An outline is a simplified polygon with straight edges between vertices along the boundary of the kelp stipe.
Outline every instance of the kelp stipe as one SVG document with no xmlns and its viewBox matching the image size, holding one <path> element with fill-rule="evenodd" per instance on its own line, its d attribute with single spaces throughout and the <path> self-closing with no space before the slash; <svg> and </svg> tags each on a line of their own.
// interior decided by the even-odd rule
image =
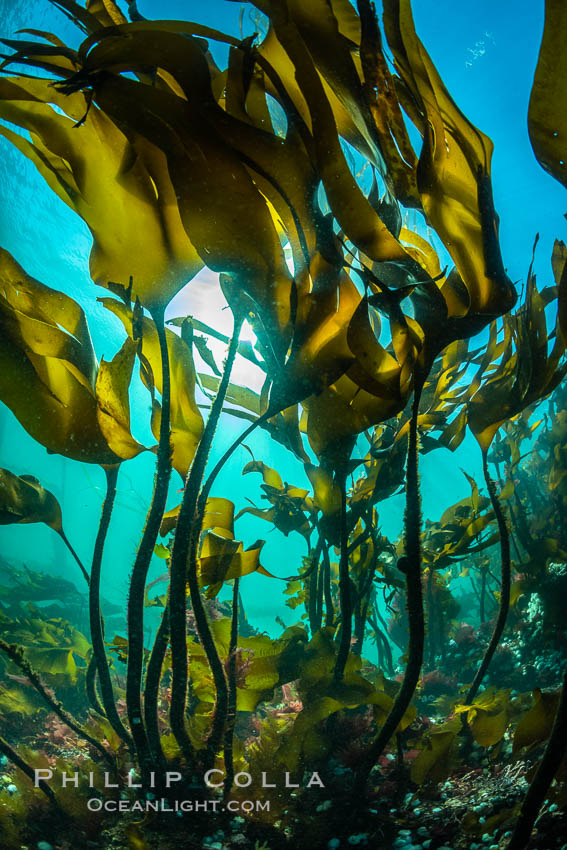
<svg viewBox="0 0 567 850">
<path fill-rule="evenodd" d="M 487 450 L 482 453 L 483 472 L 487 488 L 495 515 L 497 519 L 500 538 L 501 575 L 500 586 L 500 597 L 498 614 L 491 638 L 478 670 L 465 698 L 465 705 L 469 705 L 473 702 L 487 671 L 493 656 L 498 646 L 505 628 L 510 604 L 511 568 L 510 535 L 503 509 L 498 497 L 495 483 L 491 477 L 488 469 Z"/>
<path fill-rule="evenodd" d="M 15 750 L 0 736 L 0 751 L 4 756 L 24 773 L 31 780 L 35 780 L 35 770 L 25 760 L 21 758 Z M 38 786 L 48 799 L 50 803 L 58 809 L 58 805 L 53 791 L 46 781 L 42 779 L 38 782 Z"/>
<path fill-rule="evenodd" d="M 133 745 L 132 739 L 117 712 L 115 699 L 104 641 L 104 625 L 100 603 L 100 594 L 101 572 L 105 542 L 111 518 L 116 492 L 116 484 L 119 472 L 119 464 L 105 468 L 107 487 L 93 553 L 89 591 L 89 613 L 91 636 L 93 647 L 93 662 L 99 682 L 104 713 L 117 735 L 129 746 Z M 96 707 L 95 673 L 93 668 L 91 683 L 92 697 Z"/>
<path fill-rule="evenodd" d="M 533 827 L 556 774 L 567 751 L 567 670 L 563 678 L 560 698 L 550 735 L 543 755 L 522 804 L 521 810 L 511 838 L 507 846 L 507 850 L 523 850 L 529 843 Z"/>
<path fill-rule="evenodd" d="M 356 777 L 354 789 L 355 799 L 363 795 L 370 771 L 394 734 L 410 704 L 418 683 L 422 667 L 425 641 L 425 623 L 423 605 L 421 561 L 421 505 L 419 487 L 419 472 L 418 468 L 419 448 L 417 424 L 424 379 L 420 375 L 415 382 L 408 438 L 406 482 L 406 505 L 404 523 L 404 537 L 405 551 L 404 570 L 406 578 L 407 604 L 409 623 L 408 659 L 402 683 L 391 710 L 379 732 L 364 757 Z"/>
<path fill-rule="evenodd" d="M 116 766 L 114 757 L 96 740 L 69 714 L 52 694 L 48 690 L 37 673 L 31 666 L 20 647 L 13 645 L 8 645 L 4 640 L 0 639 L 0 650 L 6 654 L 21 670 L 35 689 L 53 712 L 71 729 L 92 746 L 114 770 Z"/>
<path fill-rule="evenodd" d="M 0 511 L 1 515 L 0 524 L 43 522 L 57 533 L 78 565 L 88 586 L 89 574 L 75 550 L 67 537 L 63 528 L 61 509 L 57 500 L 53 494 L 44 488 L 34 476 L 28 475 L 17 476 L 6 469 L 0 469 Z"/>
<path fill-rule="evenodd" d="M 126 694 L 127 709 L 132 738 L 136 748 L 143 781 L 146 785 L 152 765 L 152 754 L 144 725 L 141 690 L 142 686 L 144 642 L 144 598 L 147 575 L 165 509 L 172 466 L 172 447 L 170 443 L 170 426 L 171 392 L 170 363 L 163 308 L 153 308 L 152 317 L 159 342 L 162 388 L 159 433 L 154 489 L 143 533 L 132 570 L 128 598 L 128 656 Z"/>
<path fill-rule="evenodd" d="M 234 780 L 234 765 L 233 752 L 234 730 L 236 722 L 237 706 L 237 660 L 236 656 L 238 636 L 239 598 L 240 578 L 235 578 L 232 599 L 232 612 L 229 651 L 226 670 L 228 690 L 223 752 L 226 774 L 224 782 L 224 793 L 225 797 L 229 796 Z M 218 711 L 218 700 L 216 708 Z"/>
<path fill-rule="evenodd" d="M 172 655 L 172 691 L 170 715 L 173 732 L 186 755 L 192 756 L 192 747 L 185 728 L 185 711 L 188 675 L 187 670 L 187 649 L 185 620 L 186 600 L 186 586 L 188 585 L 198 633 L 205 650 L 214 679 L 217 696 L 217 706 L 208 745 L 209 752 L 206 763 L 213 760 L 225 723 L 228 692 L 224 671 L 210 631 L 197 580 L 196 559 L 206 498 L 200 498 L 201 485 L 211 447 L 225 400 L 232 369 L 236 355 L 243 318 L 235 315 L 234 326 L 221 381 L 191 467 L 187 479 L 177 522 L 171 558 L 171 580 L 168 603 L 170 639 Z"/>
<path fill-rule="evenodd" d="M 336 463 L 335 482 L 340 491 L 339 536 L 340 557 L 339 562 L 339 596 L 340 624 L 337 653 L 333 673 L 333 679 L 335 683 L 339 684 L 343 678 L 345 667 L 351 647 L 353 607 L 353 596 L 349 571 L 348 548 L 347 509 L 346 484 L 348 465 L 347 459 L 350 454 L 350 445 L 341 458 L 340 453 Z"/>
</svg>

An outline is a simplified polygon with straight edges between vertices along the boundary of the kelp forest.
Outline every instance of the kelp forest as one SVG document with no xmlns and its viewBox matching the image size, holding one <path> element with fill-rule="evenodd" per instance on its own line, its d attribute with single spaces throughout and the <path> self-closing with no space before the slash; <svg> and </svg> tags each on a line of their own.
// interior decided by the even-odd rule
<svg viewBox="0 0 567 850">
<path fill-rule="evenodd" d="M 358 846 L 403 850 L 550 850 L 567 846 L 567 353 L 567 248 L 559 237 L 536 280 L 537 233 L 525 249 L 525 278 L 512 282 L 501 249 L 491 178 L 493 143 L 459 110 L 415 29 L 410 0 L 384 0 L 382 10 L 367 0 L 255 0 L 258 33 L 242 38 L 194 21 L 149 19 L 134 2 L 46 0 L 77 32 L 74 47 L 52 31 L 1 32 L 0 135 L 35 167 L 49 190 L 84 222 L 92 239 L 87 273 L 100 290 L 97 307 L 122 334 L 113 358 L 96 357 L 85 309 L 68 294 L 31 275 L 19 257 L 0 249 L 0 399 L 34 441 L 66 462 L 102 467 L 106 490 L 90 556 L 80 558 L 82 529 L 68 523 L 59 501 L 22 457 L 0 472 L 0 524 L 44 524 L 62 540 L 75 567 L 64 577 L 2 561 L 0 601 L 0 829 L 7 850 L 86 848 L 344 848 Z M 545 0 L 545 25 L 526 118 L 534 159 L 558 182 L 567 187 L 567 7 L 559 0 Z M 107 591 L 114 553 L 105 543 L 129 462 L 143 453 L 150 455 L 156 473 L 144 485 L 151 497 L 122 598 Z M 198 314 L 165 316 L 169 303 L 206 268 L 232 316 L 230 336 Z M 467 495 L 441 512 L 421 496 L 420 465 L 448 449 Z M 246 581 L 255 574 L 271 603 L 287 612 L 270 633 L 255 628 L 247 614 Z M 240 530 L 281 535 L 281 560 L 264 558 L 264 542 Z M 386 534 L 380 515 L 398 497 L 401 535 Z M 470 476 L 456 452 L 466 439 L 484 475 Z M 240 362 L 262 376 L 258 392 L 235 377 Z M 256 445 L 259 433 L 287 459 L 285 468 Z M 240 499 L 242 475 L 255 487 L 256 500 Z M 228 491 L 217 483 L 228 463 L 236 471 Z M 229 59 L 221 68 L 210 50 L 220 43 Z M 131 400 L 143 394 L 143 424 Z"/>
</svg>

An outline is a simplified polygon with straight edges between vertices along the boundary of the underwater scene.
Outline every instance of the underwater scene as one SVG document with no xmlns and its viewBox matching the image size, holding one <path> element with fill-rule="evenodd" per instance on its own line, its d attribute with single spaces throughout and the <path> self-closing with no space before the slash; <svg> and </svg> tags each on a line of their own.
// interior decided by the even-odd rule
<svg viewBox="0 0 567 850">
<path fill-rule="evenodd" d="M 561 0 L 481 0 L 462 4 L 441 0 L 159 0 L 0 0 L 0 847 L 6 850 L 292 850 L 505 850 L 567 850 L 567 5 Z"/>
</svg>

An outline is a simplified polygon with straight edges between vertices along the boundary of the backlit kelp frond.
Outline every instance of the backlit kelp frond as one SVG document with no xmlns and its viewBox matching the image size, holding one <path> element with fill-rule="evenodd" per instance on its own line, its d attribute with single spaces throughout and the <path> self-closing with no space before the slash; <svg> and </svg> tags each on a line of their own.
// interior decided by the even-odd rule
<svg viewBox="0 0 567 850">
<path fill-rule="evenodd" d="M 490 174 L 492 142 L 465 117 L 452 99 L 415 31 L 409 0 L 386 0 L 384 21 L 386 32 L 400 79 L 400 89 L 411 118 L 422 135 L 423 143 L 417 170 L 418 187 L 426 215 L 455 262 L 458 275 L 449 278 L 441 288 L 448 311 L 448 318 L 471 316 L 471 331 L 477 331 L 487 320 L 510 309 L 516 300 L 514 290 L 504 270 L 497 238 L 497 218 L 493 207 Z"/>
<path fill-rule="evenodd" d="M 213 98 L 208 65 L 200 43 L 195 38 L 157 28 L 148 32 L 136 23 L 123 28 L 131 37 L 108 37 L 91 47 L 84 61 L 85 84 L 93 83 L 95 102 L 129 135 L 144 136 L 151 144 L 159 146 L 166 158 L 184 228 L 203 261 L 213 270 L 230 272 L 259 307 L 264 326 L 276 335 L 272 343 L 281 357 L 281 338 L 289 324 L 291 281 L 275 226 L 268 206 L 218 124 L 220 109 Z M 138 68 L 149 63 L 172 71 L 183 90 L 183 97 L 133 80 L 110 71 Z"/>
<path fill-rule="evenodd" d="M 17 476 L 6 469 L 0 469 L 0 524 L 19 523 L 30 523 L 43 522 L 59 533 L 62 529 L 62 517 L 60 505 L 54 495 L 49 491 L 44 489 L 36 478 L 27 475 Z"/>
<path fill-rule="evenodd" d="M 173 448 L 172 457 L 172 465 L 184 479 L 192 460 L 203 429 L 203 419 L 195 401 L 195 372 L 191 350 L 179 336 L 168 329 L 166 334 L 170 365 L 171 399 L 170 421 L 171 425 L 170 441 Z M 122 302 L 105 297 L 101 302 L 120 319 L 129 337 L 129 347 L 132 352 L 139 343 L 144 382 L 152 392 L 154 387 L 161 393 L 163 388 L 161 355 L 157 332 L 154 323 L 147 317 L 136 315 L 133 310 Z M 159 439 L 161 412 L 161 406 L 153 394 L 152 399 L 153 406 L 151 427 L 155 437 Z"/>
<path fill-rule="evenodd" d="M 18 476 L 6 469 L 0 469 L 0 525 L 15 523 L 33 523 L 40 522 L 44 523 L 54 530 L 62 539 L 77 562 L 88 584 L 89 577 L 87 572 L 68 540 L 63 529 L 61 506 L 55 497 L 50 491 L 43 488 L 39 481 L 33 476 L 27 475 Z"/>
<path fill-rule="evenodd" d="M 496 347 L 492 358 L 484 358 L 477 381 L 484 375 L 481 386 L 474 394 L 468 404 L 468 424 L 484 452 L 488 451 L 496 433 L 501 425 L 553 391 L 567 373 L 565 354 L 567 342 L 567 329 L 565 325 L 565 305 L 567 301 L 567 264 L 559 249 L 560 243 L 556 243 L 554 254 L 554 272 L 557 283 L 555 288 L 539 291 L 531 266 L 526 286 L 525 300 L 515 313 L 504 317 L 503 322 L 509 331 L 505 336 L 505 348 Z M 548 330 L 545 312 L 546 305 L 557 300 L 557 315 L 554 330 Z"/>
<path fill-rule="evenodd" d="M 424 536 L 424 561 L 431 569 L 440 570 L 447 568 L 453 562 L 458 562 L 466 556 L 483 550 L 493 545 L 498 539 L 498 534 L 490 533 L 483 537 L 485 531 L 491 531 L 491 527 L 495 520 L 494 512 L 488 509 L 490 505 L 490 499 L 484 496 L 480 496 L 476 482 L 470 479 L 472 495 L 456 503 L 445 510 L 438 522 L 429 523 Z"/>
<path fill-rule="evenodd" d="M 107 25 L 125 22 L 123 14 L 114 0 L 87 0 L 84 6 L 73 0 L 49 0 L 53 5 L 62 11 L 78 26 L 86 32 L 93 32 Z"/>
<path fill-rule="evenodd" d="M 16 51 L 9 56 L 3 56 L 4 60 L 0 66 L 0 71 L 5 72 L 5 69 L 11 65 L 20 63 L 52 73 L 58 77 L 70 76 L 78 70 L 79 65 L 76 51 L 66 47 L 62 41 L 52 33 L 42 32 L 34 30 L 23 30 L 27 34 L 38 36 L 44 40 L 39 42 L 8 39 L 1 39 L 0 43 Z"/>
<path fill-rule="evenodd" d="M 477 379 L 492 365 L 492 370 L 484 380 L 467 405 L 468 424 L 482 451 L 484 477 L 498 525 L 501 551 L 501 586 L 499 612 L 491 639 L 466 699 L 467 705 L 472 702 L 495 652 L 505 627 L 510 604 L 511 572 L 510 535 L 504 511 L 495 484 L 488 472 L 488 451 L 500 426 L 552 392 L 567 374 L 567 360 L 565 356 L 567 341 L 564 322 L 567 279 L 565 259 L 556 245 L 554 269 L 558 286 L 544 297 L 537 287 L 532 263 L 529 270 L 524 302 L 515 313 L 506 315 L 502 322 L 510 327 L 506 346 L 495 364 L 490 357 L 483 358 Z M 557 298 L 557 315 L 554 332 L 549 333 L 545 312 L 546 304 Z"/>
<path fill-rule="evenodd" d="M 567 12 L 561 0 L 546 0 L 544 31 L 530 99 L 528 115 L 528 127 L 530 138 L 535 155 L 541 166 L 557 180 L 567 187 L 567 116 L 563 106 L 567 99 L 567 52 L 564 47 L 567 40 Z"/>
<path fill-rule="evenodd" d="M 103 287 L 116 282 L 126 287 L 133 278 L 133 291 L 147 307 L 166 303 L 203 266 L 182 226 L 173 189 L 163 154 L 146 141 L 141 139 L 137 150 L 111 120 L 96 106 L 89 107 L 83 94 L 64 95 L 56 90 L 48 80 L 3 77 L 0 81 L 0 117 L 30 132 L 29 140 L 3 125 L 0 131 L 17 149 L 32 161 L 51 189 L 86 222 L 93 236 L 90 269 L 92 279 Z"/>
<path fill-rule="evenodd" d="M 5 250 L 0 252 L 0 353 L 0 398 L 12 411 L 30 435 L 49 450 L 73 459 L 92 463 L 115 464 L 122 459 L 109 445 L 104 432 L 110 436 L 119 429 L 122 439 L 113 447 L 125 457 L 131 457 L 145 449 L 125 432 L 130 419 L 127 405 L 130 376 L 128 369 L 122 369 L 119 376 L 109 384 L 101 380 L 97 399 L 97 365 L 83 309 L 70 297 L 48 287 L 28 275 Z M 112 364 L 104 364 L 104 370 L 112 368 Z M 103 421 L 99 423 L 99 411 Z"/>
<path fill-rule="evenodd" d="M 259 540 L 245 549 L 243 543 L 235 539 L 234 530 L 234 505 L 229 499 L 217 498 L 208 498 L 202 524 L 202 536 L 197 563 L 197 577 L 199 586 L 207 588 L 206 598 L 214 598 L 222 588 L 223 583 L 257 572 L 267 577 L 274 578 L 273 574 L 267 571 L 260 563 L 261 551 L 265 541 Z"/>
</svg>

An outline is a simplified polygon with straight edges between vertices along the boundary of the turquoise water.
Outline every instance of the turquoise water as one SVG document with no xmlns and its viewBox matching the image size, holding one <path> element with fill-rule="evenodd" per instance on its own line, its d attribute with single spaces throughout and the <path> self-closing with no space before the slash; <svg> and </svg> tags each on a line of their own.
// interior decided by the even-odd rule
<svg viewBox="0 0 567 850">
<path fill-rule="evenodd" d="M 563 189 L 539 167 L 531 149 L 526 124 L 528 99 L 543 23 L 543 4 L 505 0 L 456 6 L 446 0 L 421 0 L 415 4 L 416 27 L 453 96 L 466 115 L 494 140 L 493 180 L 504 261 L 512 280 L 525 280 L 535 233 L 541 234 L 535 265 L 540 283 L 549 283 L 551 243 L 565 232 Z M 0 179 L 3 200 L 0 221 L 0 243 L 12 253 L 30 274 L 75 298 L 86 311 L 98 358 L 111 358 L 121 342 L 121 325 L 95 301 L 104 293 L 91 282 L 87 272 L 90 237 L 84 223 L 50 192 L 32 166 L 1 138 Z M 66 532 L 84 561 L 88 564 L 103 496 L 104 477 L 101 468 L 51 456 L 28 436 L 4 405 L 0 407 L 0 464 L 19 474 L 33 472 L 61 501 Z M 118 602 L 124 596 L 131 566 L 149 502 L 153 478 L 153 456 L 145 453 L 122 467 L 117 506 L 109 532 L 103 578 L 104 596 Z M 455 455 L 443 449 L 423 457 L 421 468 L 425 519 L 437 520 L 446 507 L 469 492 L 460 468 L 479 478 L 480 460 L 476 444 L 468 437 Z M 81 582 L 76 567 L 59 538 L 43 525 L 4 526 L 0 530 L 2 558 L 9 563 L 48 571 Z M 146 17 L 192 18 L 235 34 L 253 32 L 257 25 L 247 5 L 227 2 L 185 3 L 141 1 L 138 8 Z M 244 517 L 237 526 L 237 535 L 248 545 L 258 538 L 267 538 L 262 561 L 268 570 L 285 577 L 299 570 L 306 545 L 297 534 L 286 538 L 257 518 Z M 224 332 L 230 332 L 231 319 L 215 289 L 215 275 L 204 270 L 168 307 L 168 317 L 193 313 Z M 30 3 L 25 0 L 1 0 L 0 11 L 3 33 L 12 36 L 20 28 L 54 29 L 77 44 L 77 30 L 46 2 Z M 293 623 L 295 614 L 282 604 L 279 585 L 259 575 L 245 578 L 242 589 L 249 620 L 256 627 L 277 635 L 276 616 Z M 240 449 L 223 470 L 214 492 L 232 497 L 239 509 L 250 499 L 260 505 L 259 476 L 241 476 L 241 469 L 250 457 Z M 300 463 L 262 432 L 250 442 L 256 455 L 279 469 L 284 479 L 299 486 L 309 486 Z M 403 497 L 399 494 L 380 506 L 380 526 L 393 539 L 402 527 Z M 139 387 L 133 393 L 135 430 L 141 439 L 147 438 L 147 397 Z M 225 416 L 213 448 L 212 459 L 241 431 L 241 421 Z M 259 389 L 259 375 L 241 360 L 234 379 Z M 174 472 L 167 506 L 177 504 L 182 480 Z M 154 557 L 150 579 L 163 573 L 163 563 Z M 407 224 L 418 231 L 424 224 L 411 212 Z M 213 49 L 220 64 L 227 56 L 222 47 Z M 222 347 L 214 349 L 222 360 Z"/>
</svg>

